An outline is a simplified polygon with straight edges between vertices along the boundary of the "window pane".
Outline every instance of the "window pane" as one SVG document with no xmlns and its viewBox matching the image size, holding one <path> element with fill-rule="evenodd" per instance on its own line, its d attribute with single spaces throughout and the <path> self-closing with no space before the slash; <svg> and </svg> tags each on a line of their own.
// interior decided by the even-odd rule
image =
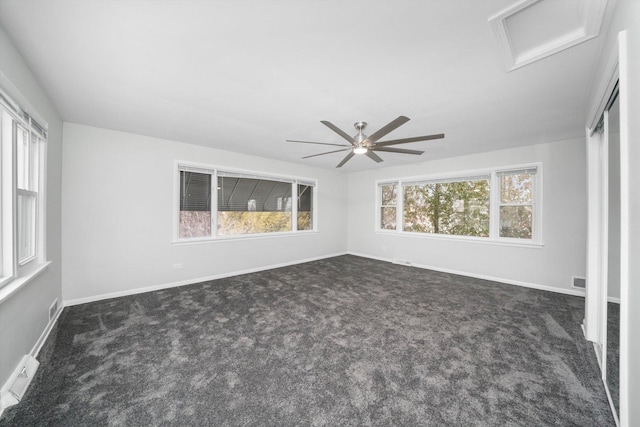
<svg viewBox="0 0 640 427">
<path fill-rule="evenodd" d="M 252 212 L 246 211 L 244 212 L 224 211 L 218 213 L 218 235 L 233 235 L 291 231 L 292 227 L 291 218 L 291 212 L 265 212 L 256 211 Z"/>
<path fill-rule="evenodd" d="M 26 190 L 31 190 L 30 179 L 30 172 L 31 170 L 30 165 L 31 161 L 30 154 L 28 132 L 20 126 L 17 126 L 16 140 L 17 170 L 16 168 L 17 178 L 17 187 Z"/>
<path fill-rule="evenodd" d="M 292 183 L 253 178 L 229 177 L 218 177 L 218 235 L 229 235 L 276 232 L 292 231 L 291 199 Z M 311 208 L 310 198 L 306 204 Z"/>
<path fill-rule="evenodd" d="M 502 206 L 500 209 L 500 237 L 520 238 L 531 239 L 532 237 L 532 206 Z"/>
<path fill-rule="evenodd" d="M 382 185 L 381 184 L 382 205 L 396 205 L 397 195 L 397 184 L 386 184 Z"/>
<path fill-rule="evenodd" d="M 211 175 L 207 173 L 198 173 L 194 172 L 180 171 L 180 207 L 179 230 L 179 238 L 185 238 L 204 237 L 211 236 Z"/>
<path fill-rule="evenodd" d="M 36 255 L 36 195 L 30 195 L 18 194 L 17 203 L 18 201 L 18 222 L 17 226 L 18 234 L 18 262 L 21 263 Z"/>
<path fill-rule="evenodd" d="M 533 187 L 533 174 L 515 174 L 513 175 L 505 175 L 501 176 L 501 203 L 528 204 L 532 203 Z"/>
<path fill-rule="evenodd" d="M 297 230 L 312 230 L 313 228 L 312 214 L 313 192 L 313 186 L 298 184 L 298 203 L 297 226 Z"/>
<path fill-rule="evenodd" d="M 396 229 L 396 207 L 381 207 L 381 229 L 394 230 Z"/>
<path fill-rule="evenodd" d="M 404 195 L 403 228 L 406 231 L 468 236 L 489 237 L 489 179 L 483 179 L 479 180 L 415 184 L 404 186 Z"/>
</svg>

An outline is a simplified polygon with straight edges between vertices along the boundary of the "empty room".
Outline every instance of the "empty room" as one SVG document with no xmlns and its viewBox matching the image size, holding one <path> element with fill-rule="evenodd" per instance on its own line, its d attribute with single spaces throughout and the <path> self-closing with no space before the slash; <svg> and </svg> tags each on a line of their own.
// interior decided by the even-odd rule
<svg viewBox="0 0 640 427">
<path fill-rule="evenodd" d="M 636 0 L 180 0 L 0 0 L 0 426 L 640 426 L 640 339 L 640 175 L 640 3 Z"/>
</svg>

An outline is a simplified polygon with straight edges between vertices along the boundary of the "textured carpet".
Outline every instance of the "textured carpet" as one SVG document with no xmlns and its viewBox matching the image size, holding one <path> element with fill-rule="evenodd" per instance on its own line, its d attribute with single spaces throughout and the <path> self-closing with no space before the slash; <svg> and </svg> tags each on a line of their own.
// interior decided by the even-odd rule
<svg viewBox="0 0 640 427">
<path fill-rule="evenodd" d="M 607 305 L 607 361 L 607 382 L 612 400 L 613 401 L 617 411 L 619 411 L 619 354 L 620 342 L 619 338 L 620 334 L 620 304 L 608 302 Z"/>
<path fill-rule="evenodd" d="M 340 257 L 182 287 L 65 308 L 40 357 L 42 366 L 22 402 L 4 412 L 0 425 L 30 426 L 153 425 L 198 426 L 341 426 L 382 425 L 477 426 L 614 426 L 591 344 L 581 334 L 584 299 L 392 264 L 351 256 Z"/>
</svg>

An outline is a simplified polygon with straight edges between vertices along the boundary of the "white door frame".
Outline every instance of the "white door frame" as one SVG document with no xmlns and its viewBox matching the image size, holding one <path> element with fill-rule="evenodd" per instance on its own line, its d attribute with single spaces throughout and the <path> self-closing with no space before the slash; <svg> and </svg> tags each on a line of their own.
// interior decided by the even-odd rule
<svg viewBox="0 0 640 427">
<path fill-rule="evenodd" d="M 629 366 L 628 320 L 629 316 L 629 235 L 630 229 L 629 206 L 630 195 L 629 179 L 630 175 L 628 159 L 629 151 L 629 86 L 627 32 L 621 31 L 613 47 L 598 88 L 596 102 L 591 106 L 587 128 L 588 207 L 587 266 L 587 278 L 584 329 L 586 338 L 594 343 L 603 374 L 604 383 L 606 388 L 606 318 L 607 295 L 606 291 L 607 261 L 607 206 L 607 139 L 593 132 L 606 107 L 616 82 L 619 82 L 620 124 L 620 208 L 621 212 L 620 229 L 620 372 L 618 412 L 616 421 L 623 427 L 629 427 L 629 386 L 628 382 Z"/>
</svg>

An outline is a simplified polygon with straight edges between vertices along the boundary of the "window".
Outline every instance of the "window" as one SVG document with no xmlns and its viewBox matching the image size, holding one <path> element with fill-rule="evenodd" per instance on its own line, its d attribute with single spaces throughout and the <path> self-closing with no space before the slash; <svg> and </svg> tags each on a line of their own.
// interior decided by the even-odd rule
<svg viewBox="0 0 640 427">
<path fill-rule="evenodd" d="M 178 164 L 179 184 L 179 200 L 178 239 L 181 240 L 268 234 L 266 233 L 282 233 L 314 230 L 315 183 L 286 178 L 262 176 Z M 216 182 L 215 194 L 211 185 Z"/>
<path fill-rule="evenodd" d="M 297 230 L 313 230 L 313 185 L 297 184 L 298 192 L 298 199 L 297 222 Z"/>
<path fill-rule="evenodd" d="M 390 184 L 382 184 L 380 187 L 380 220 L 381 218 L 380 228 L 387 230 L 396 230 L 396 218 L 397 212 L 396 208 L 397 196 L 397 183 L 392 183 Z"/>
<path fill-rule="evenodd" d="M 27 275 L 40 264 L 44 263 L 44 173 L 46 130 L 8 97 L 0 91 L 0 140 L 1 144 L 0 155 L 0 237 L 2 241 L 0 248 L 0 286 L 6 285 L 14 279 Z"/>
<path fill-rule="evenodd" d="M 218 177 L 218 198 L 217 231 L 219 236 L 230 235 L 281 232 L 292 231 L 292 208 L 291 203 L 292 183 L 251 177 L 245 177 L 219 172 Z"/>
<path fill-rule="evenodd" d="M 439 234 L 485 237 L 489 237 L 489 176 L 480 178 L 451 181 L 424 182 L 403 184 L 404 205 L 403 214 L 403 230 L 410 232 L 421 232 Z"/>
<path fill-rule="evenodd" d="M 499 220 L 500 228 L 499 233 L 500 237 L 528 239 L 532 238 L 533 234 L 534 196 L 534 182 L 536 171 L 535 169 L 524 170 L 502 171 L 497 173 L 500 187 Z"/>
<path fill-rule="evenodd" d="M 532 167 L 495 170 L 443 179 L 417 179 L 405 180 L 401 179 L 378 183 L 378 229 L 382 231 L 413 234 L 462 236 L 490 240 L 537 243 L 540 237 L 538 215 L 539 185 L 540 175 L 538 171 L 540 166 L 536 165 Z"/>
<path fill-rule="evenodd" d="M 185 238 L 204 237 L 211 236 L 211 175 L 207 173 L 201 173 L 180 170 L 180 199 L 179 238 Z"/>
</svg>

